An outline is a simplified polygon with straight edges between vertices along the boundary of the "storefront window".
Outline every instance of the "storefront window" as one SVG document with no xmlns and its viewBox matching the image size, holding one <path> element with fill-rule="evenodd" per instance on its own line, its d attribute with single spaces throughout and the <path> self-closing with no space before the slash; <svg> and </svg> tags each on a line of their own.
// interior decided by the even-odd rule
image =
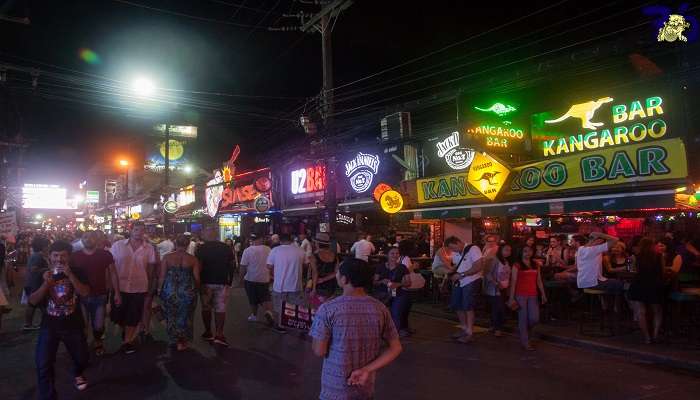
<svg viewBox="0 0 700 400">
<path fill-rule="evenodd" d="M 241 232 L 241 219 L 240 215 L 224 215 L 219 218 L 220 236 L 221 240 L 231 239 L 235 236 L 240 238 Z"/>
</svg>

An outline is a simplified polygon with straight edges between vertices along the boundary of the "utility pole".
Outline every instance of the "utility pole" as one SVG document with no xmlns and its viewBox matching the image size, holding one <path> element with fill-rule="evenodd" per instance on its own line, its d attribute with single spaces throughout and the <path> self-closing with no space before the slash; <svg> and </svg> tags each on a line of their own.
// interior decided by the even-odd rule
<svg viewBox="0 0 700 400">
<path fill-rule="evenodd" d="M 170 125 L 166 120 L 165 129 L 165 149 L 164 156 L 165 160 L 164 183 L 165 193 L 168 197 L 170 193 L 169 189 L 170 149 Z M 169 223 L 169 213 L 163 210 L 163 230 L 165 234 L 169 233 L 168 227 Z"/>
<path fill-rule="evenodd" d="M 348 8 L 353 4 L 353 0 L 341 0 L 327 1 L 318 0 L 314 1 L 300 1 L 304 4 L 320 4 L 324 7 L 315 14 L 300 12 L 296 14 L 284 14 L 283 17 L 300 19 L 301 26 L 273 27 L 267 28 L 272 31 L 301 31 L 307 33 L 316 31 L 321 34 L 322 50 L 322 60 L 323 78 L 321 94 L 321 116 L 324 122 L 324 133 L 328 138 L 332 132 L 331 123 L 334 110 L 333 99 L 333 85 L 332 32 L 340 13 Z M 337 178 L 336 169 L 337 161 L 334 155 L 330 155 L 326 160 L 326 188 L 325 199 L 328 222 L 331 250 L 335 253 L 337 249 L 337 239 L 335 235 L 335 227 L 337 210 L 337 198 L 336 194 Z"/>
</svg>

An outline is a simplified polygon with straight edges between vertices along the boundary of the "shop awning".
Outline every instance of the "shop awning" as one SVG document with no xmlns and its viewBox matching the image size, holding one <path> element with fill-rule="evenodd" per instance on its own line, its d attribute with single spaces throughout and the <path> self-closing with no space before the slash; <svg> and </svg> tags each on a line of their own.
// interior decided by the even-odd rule
<svg viewBox="0 0 700 400">
<path fill-rule="evenodd" d="M 659 190 L 655 191 L 608 194 L 559 198 L 540 200 L 530 200 L 511 202 L 433 207 L 418 209 L 408 209 L 400 211 L 400 213 L 412 213 L 414 219 L 481 217 L 559 214 L 589 211 L 613 211 L 673 208 L 675 204 L 675 190 Z"/>
</svg>

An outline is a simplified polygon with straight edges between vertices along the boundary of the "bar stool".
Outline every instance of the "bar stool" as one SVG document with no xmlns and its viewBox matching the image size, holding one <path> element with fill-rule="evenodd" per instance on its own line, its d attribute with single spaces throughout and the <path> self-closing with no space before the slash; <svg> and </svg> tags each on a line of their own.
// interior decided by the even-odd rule
<svg viewBox="0 0 700 400">
<path fill-rule="evenodd" d="M 600 337 L 610 337 L 615 335 L 613 326 L 606 324 L 606 320 L 608 317 L 609 312 L 603 308 L 603 298 L 607 293 L 603 290 L 588 288 L 583 290 L 584 296 L 588 297 L 588 312 L 584 311 L 580 312 L 579 325 L 579 334 L 587 336 Z M 595 298 L 601 306 L 600 321 L 599 329 L 595 331 L 589 331 L 584 328 L 588 318 L 593 319 L 594 310 L 593 305 Z"/>
</svg>

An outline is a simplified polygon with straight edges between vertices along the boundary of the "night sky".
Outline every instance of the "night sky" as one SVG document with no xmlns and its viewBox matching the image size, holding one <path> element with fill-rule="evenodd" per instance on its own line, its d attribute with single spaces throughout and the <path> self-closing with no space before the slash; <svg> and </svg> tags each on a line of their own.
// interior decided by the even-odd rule
<svg viewBox="0 0 700 400">
<path fill-rule="evenodd" d="M 18 68 L 40 68 L 37 90 L 33 90 L 30 72 L 11 70 L 1 96 L 3 132 L 11 136 L 19 130 L 33 142 L 29 155 L 29 181 L 77 182 L 84 170 L 97 160 L 111 160 L 121 154 L 137 154 L 149 125 L 162 116 L 119 99 L 121 87 L 139 73 L 153 78 L 178 105 L 166 111 L 168 118 L 194 123 L 201 128 L 194 155 L 198 165 L 208 170 L 227 158 L 234 144 L 242 144 L 241 164 L 245 167 L 259 167 L 266 147 L 304 133 L 295 124 L 306 100 L 316 95 L 321 88 L 320 35 L 295 32 L 269 32 L 267 28 L 299 25 L 294 18 L 282 18 L 282 14 L 318 10 L 317 6 L 286 0 L 117 1 L 113 0 L 56 2 L 17 0 L 5 14 L 32 19 L 29 26 L 0 20 L 0 61 Z M 600 35 L 643 20 L 639 2 L 523 2 L 519 4 L 436 0 L 425 2 L 357 0 L 338 20 L 333 34 L 336 87 L 423 55 L 475 35 L 479 37 L 380 76 L 338 89 L 340 110 L 372 103 L 375 108 L 431 94 L 427 91 L 409 93 L 417 88 L 487 67 Z M 487 47 L 493 48 L 474 56 L 475 63 L 490 54 L 549 35 L 553 38 L 471 65 L 430 77 L 428 67 L 438 64 L 448 67 L 469 61 L 468 53 Z M 412 82 L 392 88 L 381 87 L 383 83 L 407 74 Z M 591 24 L 584 29 L 555 37 L 556 33 L 579 24 Z M 80 58 L 80 49 L 91 49 L 98 58 Z M 457 88 L 457 83 L 434 88 L 435 92 Z M 520 21 L 515 20 L 547 7 L 546 11 Z M 174 12 L 208 20 L 201 20 L 173 14 Z M 494 29 L 510 21 L 516 21 L 505 28 Z M 306 108 L 313 111 L 315 103 L 309 102 Z M 572 22 L 552 25 L 565 19 Z M 221 95 L 193 93 L 214 92 Z"/>
</svg>

